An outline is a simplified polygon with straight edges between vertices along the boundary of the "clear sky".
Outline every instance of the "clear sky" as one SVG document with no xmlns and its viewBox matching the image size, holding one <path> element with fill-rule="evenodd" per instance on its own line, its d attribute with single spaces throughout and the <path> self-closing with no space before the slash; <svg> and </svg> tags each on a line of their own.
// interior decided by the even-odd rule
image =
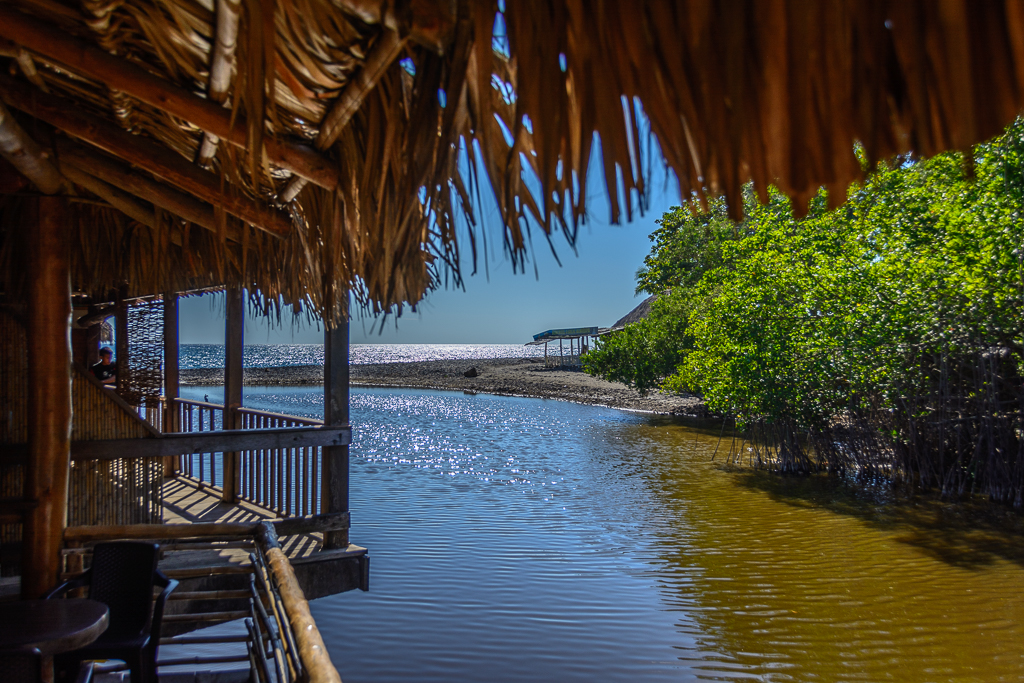
<svg viewBox="0 0 1024 683">
<path fill-rule="evenodd" d="M 552 237 L 562 264 L 558 265 L 538 228 L 526 272 L 513 274 L 510 262 L 504 253 L 493 209 L 488 240 L 489 277 L 481 261 L 476 275 L 471 277 L 472 263 L 463 264 L 465 289 L 443 289 L 431 292 L 414 313 L 407 310 L 398 320 L 390 316 L 382 328 L 373 318 L 351 320 L 351 343 L 526 343 L 535 333 L 554 328 L 611 325 L 643 300 L 635 295 L 635 274 L 651 247 L 648 236 L 655 228 L 654 220 L 680 201 L 675 182 L 666 183 L 664 173 L 656 173 L 651 186 L 650 210 L 620 225 L 608 225 L 608 205 L 601 173 L 590 173 L 588 200 L 591 214 L 586 224 L 581 226 L 575 255 L 562 236 Z M 180 305 L 180 343 L 224 343 L 224 310 L 222 294 L 182 299 Z M 246 343 L 323 343 L 323 331 L 305 321 L 293 326 L 290 315 L 284 317 L 283 328 L 246 316 Z"/>
</svg>

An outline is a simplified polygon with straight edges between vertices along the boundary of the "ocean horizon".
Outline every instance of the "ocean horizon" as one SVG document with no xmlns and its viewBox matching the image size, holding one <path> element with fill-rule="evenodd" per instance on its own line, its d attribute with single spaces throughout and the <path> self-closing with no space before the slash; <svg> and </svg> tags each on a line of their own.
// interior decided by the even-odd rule
<svg viewBox="0 0 1024 683">
<path fill-rule="evenodd" d="M 543 347 L 518 344 L 351 344 L 350 349 L 350 364 L 357 365 L 444 360 L 463 360 L 536 357 L 543 356 Z M 324 360 L 323 344 L 253 344 L 244 346 L 243 367 L 277 367 L 323 365 Z M 219 368 L 224 366 L 225 353 L 223 344 L 180 344 L 179 364 L 181 369 Z"/>
</svg>

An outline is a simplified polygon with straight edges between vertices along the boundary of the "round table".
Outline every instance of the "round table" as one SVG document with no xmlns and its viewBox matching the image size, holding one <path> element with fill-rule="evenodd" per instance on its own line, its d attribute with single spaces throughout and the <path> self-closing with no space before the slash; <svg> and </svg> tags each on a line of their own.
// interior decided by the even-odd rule
<svg viewBox="0 0 1024 683">
<path fill-rule="evenodd" d="M 7 650 L 37 648 L 44 657 L 48 657 L 80 648 L 96 640 L 108 627 L 109 611 L 106 605 L 90 599 L 56 599 L 52 600 L 29 600 L 0 603 L 0 649 Z"/>
</svg>

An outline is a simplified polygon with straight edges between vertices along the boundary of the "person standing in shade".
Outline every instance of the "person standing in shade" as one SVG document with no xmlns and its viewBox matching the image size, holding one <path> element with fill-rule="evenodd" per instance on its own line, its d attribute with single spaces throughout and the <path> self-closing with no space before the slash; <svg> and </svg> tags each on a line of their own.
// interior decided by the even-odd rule
<svg viewBox="0 0 1024 683">
<path fill-rule="evenodd" d="M 99 350 L 100 361 L 89 368 L 92 373 L 103 385 L 112 386 L 116 385 L 117 379 L 117 365 L 112 362 L 113 351 L 108 347 L 104 347 Z"/>
</svg>

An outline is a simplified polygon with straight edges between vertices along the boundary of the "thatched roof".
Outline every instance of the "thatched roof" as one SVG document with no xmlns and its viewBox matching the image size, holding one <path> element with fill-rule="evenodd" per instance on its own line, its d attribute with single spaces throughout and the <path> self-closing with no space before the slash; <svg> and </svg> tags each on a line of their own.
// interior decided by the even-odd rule
<svg viewBox="0 0 1024 683">
<path fill-rule="evenodd" d="M 610 330 L 621 330 L 627 325 L 644 319 L 649 315 L 652 303 L 658 298 L 658 295 L 651 295 L 646 298 L 638 305 L 628 313 L 613 324 Z"/>
<path fill-rule="evenodd" d="M 349 286 L 374 309 L 418 300 L 447 273 L 458 275 L 459 250 L 477 253 L 481 195 L 493 193 L 499 210 L 501 238 L 517 265 L 525 254 L 530 226 L 573 238 L 586 210 L 587 175 L 592 159 L 610 191 L 613 222 L 638 210 L 652 153 L 636 110 L 639 105 L 684 194 L 724 193 L 735 211 L 741 210 L 741 185 L 750 178 L 762 196 L 771 182 L 792 196 L 799 211 L 823 183 L 837 202 L 862 170 L 851 149 L 858 139 L 872 160 L 911 150 L 922 155 L 968 147 L 1000 131 L 1024 105 L 1024 10 L 1017 0 L 836 0 L 829 2 L 779 0 L 513 1 L 432 0 L 7 0 L 0 5 L 0 56 L 6 62 L 0 94 L 17 121 L 72 183 L 59 190 L 75 197 L 69 234 L 74 250 L 75 287 L 100 295 L 127 279 L 131 295 L 232 284 L 304 305 L 330 318 L 340 313 Z M 1 261 L 7 272 L 7 294 L 17 291 L 20 194 L 0 199 Z M 462 215 L 475 227 L 456 240 L 456 219 Z"/>
</svg>

